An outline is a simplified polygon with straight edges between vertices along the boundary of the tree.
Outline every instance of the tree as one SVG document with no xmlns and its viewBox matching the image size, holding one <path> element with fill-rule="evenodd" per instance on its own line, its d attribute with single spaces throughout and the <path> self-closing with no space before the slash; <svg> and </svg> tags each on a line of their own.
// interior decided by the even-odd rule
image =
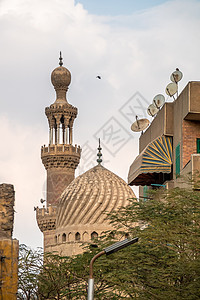
<svg viewBox="0 0 200 300">
<path fill-rule="evenodd" d="M 36 249 L 38 250 L 33 250 L 22 243 L 19 248 L 19 253 L 18 274 L 18 293 L 17 298 L 25 300 L 24 299 L 28 300 L 33 299 L 39 299 L 38 286 L 38 275 L 40 272 L 43 264 L 43 260 L 42 249 L 40 248 Z"/>
<path fill-rule="evenodd" d="M 35 299 L 39 295 L 41 299 L 87 299 L 87 284 L 89 273 L 89 264 L 92 257 L 106 247 L 127 235 L 131 237 L 139 237 L 139 242 L 107 257 L 103 256 L 97 259 L 94 265 L 95 287 L 95 299 L 111 299 L 164 300 L 169 298 L 180 300 L 194 300 L 200 298 L 200 221 L 200 192 L 192 189 L 175 188 L 171 190 L 163 190 L 150 194 L 147 201 L 133 199 L 128 206 L 109 216 L 115 229 L 112 233 L 105 233 L 105 236 L 87 245 L 83 254 L 72 258 L 48 254 L 41 269 L 39 262 L 39 274 L 31 268 L 32 275 L 21 277 L 30 291 L 35 291 L 35 298 L 22 298 L 26 299 Z M 28 285 L 29 281 L 33 281 L 32 285 Z"/>
<path fill-rule="evenodd" d="M 53 299 L 57 300 L 62 299 L 76 299 L 77 290 L 78 282 L 76 276 L 74 276 L 70 270 L 70 265 L 73 258 L 67 257 L 63 257 L 56 254 L 51 253 L 47 253 L 44 257 L 44 261 L 42 269 L 38 276 L 38 287 L 40 299 Z"/>
<path fill-rule="evenodd" d="M 191 189 L 175 188 L 171 190 L 163 190 L 150 195 L 147 201 L 141 200 L 137 202 L 133 202 L 127 207 L 123 209 L 118 213 L 111 216 L 112 222 L 116 227 L 118 232 L 124 230 L 132 236 L 138 236 L 140 241 L 138 245 L 125 249 L 123 255 L 117 254 L 114 262 L 119 269 L 112 275 L 112 282 L 115 283 L 116 287 L 129 293 L 130 299 L 165 299 L 170 298 L 179 300 L 186 299 L 200 299 L 200 255 L 200 192 Z M 138 222 L 138 226 L 133 226 Z M 119 265 L 123 266 L 123 270 Z"/>
</svg>

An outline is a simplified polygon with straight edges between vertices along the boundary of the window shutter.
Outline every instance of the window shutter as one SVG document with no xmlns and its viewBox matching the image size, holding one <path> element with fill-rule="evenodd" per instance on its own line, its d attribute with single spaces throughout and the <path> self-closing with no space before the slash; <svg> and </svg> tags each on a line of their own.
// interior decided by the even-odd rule
<svg viewBox="0 0 200 300">
<path fill-rule="evenodd" d="M 145 185 L 143 188 L 143 197 L 145 198 L 143 198 L 145 202 L 147 199 L 148 187 Z"/>
<path fill-rule="evenodd" d="M 175 154 L 176 159 L 175 157 L 176 164 L 176 176 L 177 178 L 180 174 L 180 145 L 179 143 L 176 147 Z"/>
<path fill-rule="evenodd" d="M 197 138 L 197 153 L 200 153 L 200 138 Z"/>
</svg>

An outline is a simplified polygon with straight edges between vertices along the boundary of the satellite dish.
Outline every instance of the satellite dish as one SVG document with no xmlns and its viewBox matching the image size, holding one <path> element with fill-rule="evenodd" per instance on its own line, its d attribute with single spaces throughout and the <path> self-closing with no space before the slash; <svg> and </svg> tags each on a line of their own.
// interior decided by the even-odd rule
<svg viewBox="0 0 200 300">
<path fill-rule="evenodd" d="M 131 125 L 131 130 L 135 132 L 139 132 L 144 130 L 149 126 L 150 122 L 148 119 L 138 119 L 137 115 L 136 117 L 136 121 Z"/>
<path fill-rule="evenodd" d="M 174 96 L 174 94 L 178 91 L 178 87 L 176 83 L 174 81 L 173 83 L 169 83 L 166 88 L 166 94 L 170 96 L 170 97 Z"/>
<path fill-rule="evenodd" d="M 153 104 L 152 104 L 148 106 L 147 111 L 148 114 L 153 117 L 154 116 L 158 113 L 159 109 Z"/>
<path fill-rule="evenodd" d="M 175 71 L 171 74 L 170 79 L 171 81 L 177 83 L 178 82 L 182 79 L 183 75 L 183 73 L 177 68 L 176 67 L 176 71 Z"/>
<path fill-rule="evenodd" d="M 157 107 L 155 108 L 160 108 L 165 102 L 165 97 L 161 94 L 159 94 L 155 96 L 153 100 L 153 104 Z"/>
</svg>

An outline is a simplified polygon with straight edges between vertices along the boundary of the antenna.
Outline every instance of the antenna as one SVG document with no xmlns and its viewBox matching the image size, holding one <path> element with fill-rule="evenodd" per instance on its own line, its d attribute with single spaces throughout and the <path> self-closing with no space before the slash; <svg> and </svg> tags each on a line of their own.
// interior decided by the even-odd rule
<svg viewBox="0 0 200 300">
<path fill-rule="evenodd" d="M 148 114 L 153 117 L 154 116 L 158 113 L 159 109 L 153 104 L 152 104 L 148 106 L 147 111 Z"/>
<path fill-rule="evenodd" d="M 159 94 L 155 96 L 153 100 L 153 103 L 156 107 L 157 108 L 159 109 L 165 102 L 165 97 L 161 94 Z"/>
<path fill-rule="evenodd" d="M 169 83 L 166 88 L 166 94 L 170 96 L 171 98 L 173 95 L 174 101 L 175 99 L 174 94 L 178 91 L 178 87 L 177 83 L 173 82 L 174 83 Z"/>
<path fill-rule="evenodd" d="M 150 122 L 148 119 L 138 119 L 138 116 L 136 116 L 136 120 L 131 126 L 131 130 L 135 132 L 139 132 L 144 130 L 149 126 Z"/>
</svg>

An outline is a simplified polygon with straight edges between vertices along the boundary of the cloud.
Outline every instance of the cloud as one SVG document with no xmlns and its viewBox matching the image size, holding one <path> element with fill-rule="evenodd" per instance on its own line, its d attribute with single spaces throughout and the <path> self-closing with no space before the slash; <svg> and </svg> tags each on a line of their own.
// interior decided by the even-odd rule
<svg viewBox="0 0 200 300">
<path fill-rule="evenodd" d="M 0 26 L 1 42 L 0 73 L 1 93 L 0 97 L 1 109 L 0 122 L 2 146 L 0 152 L 1 170 L 0 175 L 2 181 L 15 184 L 17 213 L 16 218 L 16 236 L 28 244 L 34 244 L 41 243 L 33 211 L 33 205 L 39 205 L 45 179 L 45 171 L 40 160 L 40 146 L 48 141 L 48 127 L 44 108 L 54 102 L 55 96 L 50 80 L 50 75 L 53 69 L 58 66 L 59 50 L 63 51 L 64 65 L 72 72 L 72 82 L 69 88 L 68 95 L 68 101 L 79 108 L 79 114 L 74 127 L 74 139 L 75 143 L 82 145 L 88 141 L 95 153 L 98 144 L 94 136 L 105 123 L 112 118 L 116 119 L 133 137 L 114 157 L 103 148 L 104 160 L 109 161 L 106 166 L 126 180 L 129 166 L 138 152 L 138 134 L 133 134 L 130 130 L 130 122 L 120 114 L 120 109 L 137 91 L 146 99 L 144 106 L 152 102 L 153 97 L 159 93 L 164 93 L 165 87 L 169 82 L 170 73 L 178 67 L 183 71 L 184 77 L 180 84 L 180 91 L 191 80 L 199 80 L 198 66 L 200 62 L 199 52 L 200 2 L 183 0 L 167 1 L 161 5 L 126 16 L 111 17 L 90 15 L 80 3 L 76 4 L 71 0 L 34 0 L 3 0 L 0 4 Z M 133 116 L 139 113 L 137 101 L 134 97 L 135 104 Z M 101 75 L 102 80 L 97 80 L 96 75 Z M 34 238 L 31 237 L 29 231 L 33 232 Z"/>
</svg>

